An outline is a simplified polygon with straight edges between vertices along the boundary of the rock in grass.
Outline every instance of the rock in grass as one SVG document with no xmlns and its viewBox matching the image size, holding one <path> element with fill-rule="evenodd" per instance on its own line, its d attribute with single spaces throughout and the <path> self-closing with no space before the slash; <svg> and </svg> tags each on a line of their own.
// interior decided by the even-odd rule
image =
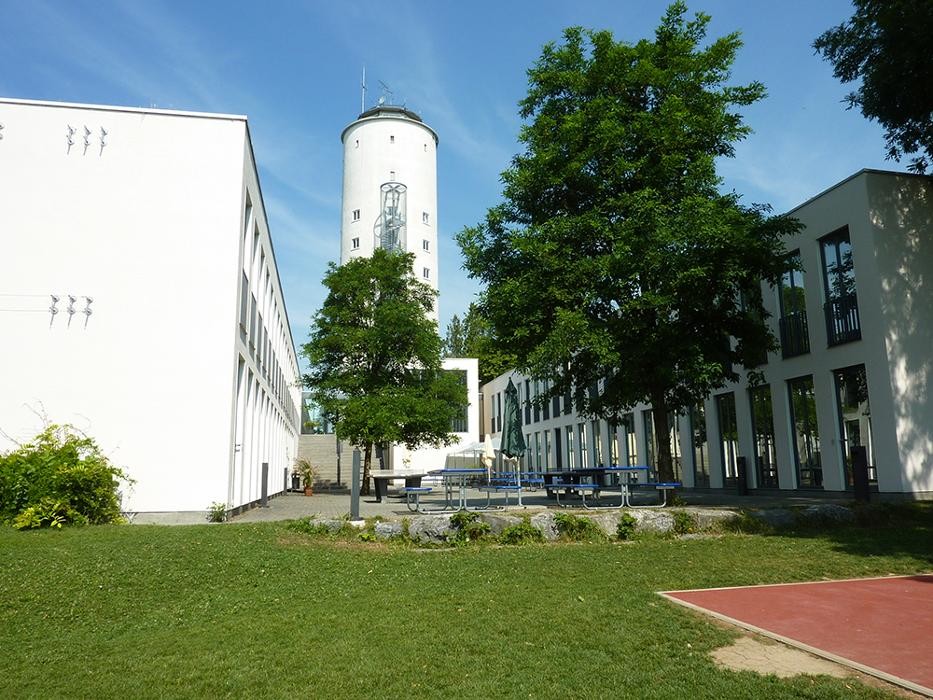
<svg viewBox="0 0 933 700">
<path fill-rule="evenodd" d="M 403 533 L 403 529 L 401 523 L 397 522 L 383 521 L 375 523 L 374 531 L 375 536 L 379 539 L 391 539 L 396 537 L 400 537 Z"/>
<path fill-rule="evenodd" d="M 771 509 L 752 510 L 748 512 L 749 517 L 756 519 L 772 527 L 778 528 L 791 527 L 796 523 L 796 516 L 794 512 L 790 510 L 781 508 L 773 508 Z"/>
<path fill-rule="evenodd" d="M 637 524 L 636 529 L 640 531 L 664 533 L 669 532 L 673 529 L 674 521 L 673 517 L 669 512 L 658 510 L 628 509 L 627 512 L 636 520 Z"/>
<path fill-rule="evenodd" d="M 453 529 L 450 523 L 451 514 L 441 514 L 439 515 L 427 515 L 412 518 L 409 527 L 409 535 L 414 541 L 425 543 L 447 543 L 449 535 L 453 534 Z"/>
<path fill-rule="evenodd" d="M 814 524 L 847 524 L 855 521 L 855 514 L 851 509 L 837 504 L 827 503 L 824 504 L 812 505 L 805 508 L 801 511 L 800 516 L 804 521 Z"/>
<path fill-rule="evenodd" d="M 732 520 L 738 516 L 738 512 L 724 509 L 711 509 L 691 508 L 687 511 L 696 517 L 697 526 L 699 530 L 707 530 L 715 528 L 720 524 Z"/>
<path fill-rule="evenodd" d="M 552 541 L 558 539 L 559 534 L 554 517 L 554 513 L 548 511 L 535 514 L 530 519 L 530 524 L 537 529 L 541 531 L 546 540 Z"/>
<path fill-rule="evenodd" d="M 505 528 L 520 524 L 523 520 L 519 517 L 510 515 L 491 513 L 480 513 L 479 520 L 489 525 L 492 534 L 498 536 Z"/>
</svg>

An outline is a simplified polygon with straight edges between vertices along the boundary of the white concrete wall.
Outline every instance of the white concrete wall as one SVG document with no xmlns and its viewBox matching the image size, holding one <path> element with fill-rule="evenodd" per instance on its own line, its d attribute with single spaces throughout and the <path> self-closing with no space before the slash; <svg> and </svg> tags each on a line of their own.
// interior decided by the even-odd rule
<svg viewBox="0 0 933 700">
<path fill-rule="evenodd" d="M 249 148 L 245 119 L 218 115 L 190 115 L 144 110 L 1 100 L 0 121 L 6 125 L 0 147 L 0 189 L 3 193 L 5 224 L 0 231 L 0 254 L 6 263 L 0 282 L 0 430 L 0 450 L 31 437 L 42 428 L 36 410 L 54 422 L 75 424 L 97 440 L 114 461 L 137 481 L 123 502 L 130 511 L 201 511 L 214 501 L 228 501 L 235 388 L 240 244 L 243 212 L 244 170 L 254 167 L 243 158 Z M 90 318 L 59 313 L 50 324 L 49 293 L 62 296 L 58 309 L 65 311 L 67 294 L 94 297 Z M 68 125 L 76 129 L 70 150 L 66 141 Z M 86 151 L 83 142 L 85 124 L 92 131 Z M 100 127 L 108 132 L 100 148 Z"/>
<path fill-rule="evenodd" d="M 379 112 L 378 116 L 369 116 L 351 123 L 342 134 L 344 150 L 341 232 L 341 264 L 354 257 L 371 255 L 374 247 L 374 226 L 381 213 L 380 186 L 389 181 L 399 182 L 407 186 L 407 251 L 415 254 L 414 275 L 438 290 L 437 233 L 438 218 L 436 174 L 437 136 L 429 126 L 396 112 Z M 360 220 L 353 221 L 354 210 L 360 210 Z M 353 239 L 359 239 L 359 247 L 353 247 Z M 428 223 L 423 222 L 423 213 L 428 214 Z M 422 275 L 425 268 L 429 271 L 427 279 Z M 424 250 L 424 241 L 428 241 L 428 250 Z"/>
</svg>

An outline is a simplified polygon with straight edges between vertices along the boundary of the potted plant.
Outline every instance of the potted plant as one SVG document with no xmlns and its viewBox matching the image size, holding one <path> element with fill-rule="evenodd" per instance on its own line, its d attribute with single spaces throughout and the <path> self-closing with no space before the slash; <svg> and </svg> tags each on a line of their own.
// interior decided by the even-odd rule
<svg viewBox="0 0 933 700">
<path fill-rule="evenodd" d="M 293 474 L 297 474 L 300 478 L 304 488 L 304 492 L 307 497 L 313 495 L 313 487 L 317 474 L 317 470 L 307 458 L 297 459 L 293 470 Z"/>
</svg>

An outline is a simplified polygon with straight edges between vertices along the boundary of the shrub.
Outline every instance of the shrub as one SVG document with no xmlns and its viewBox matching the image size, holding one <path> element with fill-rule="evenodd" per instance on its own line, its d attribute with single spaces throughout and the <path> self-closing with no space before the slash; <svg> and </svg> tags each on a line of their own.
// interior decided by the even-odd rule
<svg viewBox="0 0 933 700">
<path fill-rule="evenodd" d="M 536 528 L 530 523 L 530 519 L 526 516 L 521 523 L 507 527 L 503 530 L 499 536 L 499 542 L 508 545 L 518 545 L 530 543 L 538 543 L 544 541 L 544 536 L 542 532 Z"/>
<path fill-rule="evenodd" d="M 59 527 L 64 524 L 101 524 L 121 521 L 119 490 L 121 482 L 131 483 L 124 472 L 111 464 L 94 441 L 71 426 L 50 425 L 31 442 L 5 455 L 0 455 L 0 520 L 7 522 L 15 521 L 20 529 L 28 527 Z"/>
<path fill-rule="evenodd" d="M 598 542 L 606 540 L 607 536 L 601 528 L 589 518 L 576 516 L 571 514 L 557 513 L 554 518 L 559 535 L 565 540 L 581 542 Z"/>
<path fill-rule="evenodd" d="M 672 533 L 680 535 L 694 533 L 698 530 L 698 523 L 696 517 L 692 514 L 685 511 L 676 510 L 671 512 L 672 520 L 673 518 Z"/>
<path fill-rule="evenodd" d="M 628 540 L 632 539 L 637 528 L 637 521 L 630 513 L 623 513 L 620 517 L 617 527 L 617 535 L 619 540 Z"/>
<path fill-rule="evenodd" d="M 221 523 L 226 521 L 227 517 L 227 510 L 226 503 L 214 502 L 209 506 L 207 520 L 213 523 Z"/>
<path fill-rule="evenodd" d="M 451 516 L 450 523 L 454 530 L 452 534 L 448 536 L 448 542 L 455 544 L 460 544 L 473 541 L 478 541 L 484 539 L 489 536 L 491 529 L 488 524 L 479 520 L 478 516 L 475 512 L 465 511 L 459 511 Z"/>
</svg>

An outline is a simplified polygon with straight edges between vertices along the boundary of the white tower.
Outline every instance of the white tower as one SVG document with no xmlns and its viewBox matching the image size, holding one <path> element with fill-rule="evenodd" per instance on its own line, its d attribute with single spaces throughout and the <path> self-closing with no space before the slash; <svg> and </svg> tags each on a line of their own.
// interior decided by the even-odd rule
<svg viewBox="0 0 933 700">
<path fill-rule="evenodd" d="M 413 274 L 438 290 L 436 152 L 438 141 L 437 133 L 415 113 L 402 107 L 382 104 L 364 112 L 342 132 L 341 139 L 344 147 L 341 240 L 341 264 L 357 256 L 370 256 L 376 247 L 394 248 L 415 254 Z M 437 320 L 436 304 L 432 316 Z"/>
</svg>

